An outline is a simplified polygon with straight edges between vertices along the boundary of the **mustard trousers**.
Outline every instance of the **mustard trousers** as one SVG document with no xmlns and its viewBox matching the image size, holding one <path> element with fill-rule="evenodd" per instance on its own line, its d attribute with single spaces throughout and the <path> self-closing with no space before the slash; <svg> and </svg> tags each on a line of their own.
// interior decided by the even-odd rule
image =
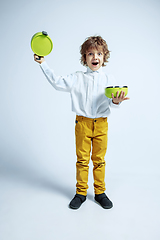
<svg viewBox="0 0 160 240">
<path fill-rule="evenodd" d="M 87 196 L 88 182 L 88 174 L 91 149 L 92 149 L 91 160 L 92 158 L 93 164 L 94 189 L 95 194 L 99 194 L 104 193 L 105 189 L 105 162 L 104 158 L 106 153 L 107 148 L 108 132 L 108 125 L 107 118 L 99 118 L 93 119 L 80 116 L 76 116 L 75 134 L 76 138 L 76 153 L 77 157 L 76 168 L 76 177 L 77 181 L 76 188 L 76 193 Z"/>
</svg>

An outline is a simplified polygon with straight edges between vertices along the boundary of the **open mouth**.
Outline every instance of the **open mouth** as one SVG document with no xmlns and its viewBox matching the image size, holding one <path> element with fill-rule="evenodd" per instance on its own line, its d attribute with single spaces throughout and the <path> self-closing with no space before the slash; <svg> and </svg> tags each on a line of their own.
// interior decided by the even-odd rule
<svg viewBox="0 0 160 240">
<path fill-rule="evenodd" d="M 98 66 L 98 62 L 92 62 L 92 65 L 96 66 L 97 64 Z"/>
</svg>

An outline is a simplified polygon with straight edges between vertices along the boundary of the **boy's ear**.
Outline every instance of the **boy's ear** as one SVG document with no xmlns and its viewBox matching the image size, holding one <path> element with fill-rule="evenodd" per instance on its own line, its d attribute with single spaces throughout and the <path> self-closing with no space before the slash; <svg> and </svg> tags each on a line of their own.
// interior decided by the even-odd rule
<svg viewBox="0 0 160 240">
<path fill-rule="evenodd" d="M 105 63 L 105 55 L 104 53 L 103 64 Z"/>
<path fill-rule="evenodd" d="M 86 59 L 86 54 L 84 54 L 84 64 L 88 65 L 87 64 Z"/>
</svg>

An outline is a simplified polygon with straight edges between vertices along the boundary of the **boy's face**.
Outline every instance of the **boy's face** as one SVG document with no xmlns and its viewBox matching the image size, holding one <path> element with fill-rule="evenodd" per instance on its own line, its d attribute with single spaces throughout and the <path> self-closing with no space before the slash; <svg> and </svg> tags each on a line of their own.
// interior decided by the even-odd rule
<svg viewBox="0 0 160 240">
<path fill-rule="evenodd" d="M 102 65 L 104 61 L 104 55 L 102 47 L 99 47 L 98 50 L 95 48 L 91 48 L 87 50 L 86 55 L 86 61 L 89 68 L 93 71 L 97 71 Z"/>
</svg>

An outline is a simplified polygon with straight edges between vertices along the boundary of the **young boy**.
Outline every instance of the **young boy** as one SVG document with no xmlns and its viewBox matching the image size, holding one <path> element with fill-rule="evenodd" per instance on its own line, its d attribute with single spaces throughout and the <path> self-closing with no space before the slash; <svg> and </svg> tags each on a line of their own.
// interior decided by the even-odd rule
<svg viewBox="0 0 160 240">
<path fill-rule="evenodd" d="M 108 124 L 107 119 L 110 113 L 110 107 L 118 107 L 121 102 L 130 98 L 125 98 L 125 93 L 121 91 L 121 94 L 118 98 L 118 92 L 115 98 L 112 93 L 112 99 L 107 98 L 104 93 L 105 89 L 109 84 L 110 79 L 102 70 L 110 55 L 106 41 L 100 36 L 90 36 L 81 46 L 81 63 L 88 68 L 86 72 L 80 71 L 63 77 L 54 75 L 55 74 L 48 66 L 43 57 L 39 61 L 36 55 L 34 55 L 34 60 L 39 63 L 46 77 L 53 87 L 58 90 L 70 92 L 72 101 L 72 109 L 76 114 L 75 128 L 76 144 L 76 153 L 77 157 L 76 168 L 76 177 L 77 181 L 76 188 L 76 194 L 68 206 L 73 209 L 78 209 L 86 199 L 88 186 L 88 172 L 90 157 L 91 147 L 92 145 L 92 151 L 91 158 L 93 162 L 94 189 L 95 193 L 95 199 L 103 208 L 107 209 L 112 208 L 113 204 L 112 203 L 105 193 L 105 156 L 107 148 L 107 140 Z"/>
</svg>

